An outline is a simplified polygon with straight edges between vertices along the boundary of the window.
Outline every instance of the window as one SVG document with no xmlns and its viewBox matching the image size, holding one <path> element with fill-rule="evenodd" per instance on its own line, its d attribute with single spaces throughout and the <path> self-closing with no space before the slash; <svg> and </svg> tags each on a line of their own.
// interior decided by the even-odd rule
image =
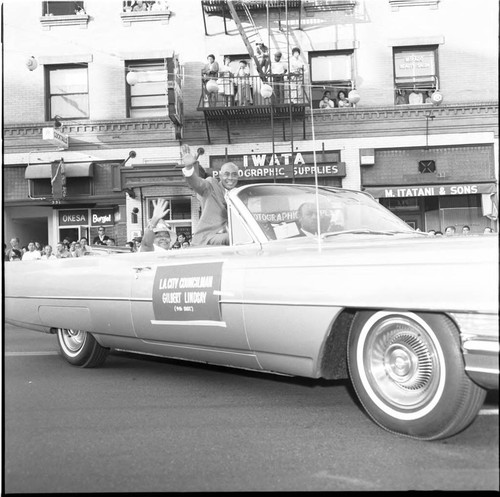
<svg viewBox="0 0 500 497">
<path fill-rule="evenodd" d="M 395 104 L 424 104 L 433 92 L 439 89 L 438 71 L 437 62 L 437 46 L 422 46 L 416 47 L 393 48 L 394 76 Z"/>
<path fill-rule="evenodd" d="M 66 177 L 66 197 L 80 196 L 85 195 L 92 195 L 93 181 L 91 177 Z M 31 195 L 35 197 L 52 197 L 52 187 L 50 178 L 38 179 L 31 180 Z"/>
<path fill-rule="evenodd" d="M 152 0 L 143 0 L 140 4 L 135 0 L 123 0 L 123 11 L 128 12 L 132 11 L 135 6 L 135 11 L 142 12 L 146 12 L 151 10 L 154 3 L 156 2 Z"/>
<path fill-rule="evenodd" d="M 184 197 L 175 197 L 165 198 L 168 202 L 168 207 L 170 210 L 168 213 L 163 219 L 168 222 L 175 221 L 191 220 L 191 197 L 188 196 Z M 147 217 L 149 220 L 152 216 L 154 208 L 153 201 L 154 199 L 155 203 L 157 199 L 149 198 L 147 204 Z"/>
<path fill-rule="evenodd" d="M 47 82 L 47 99 L 48 103 L 47 120 L 52 120 L 57 116 L 63 119 L 80 119 L 89 117 L 88 78 L 88 73 L 87 64 L 71 64 L 73 65 L 55 66 L 47 66 L 46 72 Z"/>
<path fill-rule="evenodd" d="M 166 62 L 163 58 L 154 60 L 138 61 L 130 61 L 126 62 L 126 71 L 127 75 L 134 72 L 143 73 L 144 76 L 147 71 L 147 77 L 141 78 L 137 78 L 137 82 L 132 85 L 127 83 L 127 100 L 128 104 L 127 113 L 128 117 L 133 118 L 156 117 L 164 117 L 168 115 L 167 81 L 166 70 Z M 141 81 L 141 79 L 146 79 L 149 81 Z M 153 73 L 157 72 L 157 78 Z"/>
<path fill-rule="evenodd" d="M 325 91 L 329 91 L 336 108 L 338 105 L 338 95 L 341 90 L 347 98 L 348 92 L 354 88 L 352 63 L 353 55 L 353 50 L 339 50 L 335 51 L 315 52 L 309 52 L 309 62 L 311 75 L 312 93 L 312 107 L 317 109 Z"/>
<path fill-rule="evenodd" d="M 43 16 L 47 16 L 52 15 L 57 16 L 66 15 L 85 14 L 84 5 L 84 1 L 42 1 Z"/>
<path fill-rule="evenodd" d="M 252 71 L 253 63 L 254 65 L 253 60 L 249 57 L 248 53 L 246 54 L 240 54 L 242 55 L 235 54 L 225 55 L 222 60 L 224 60 L 226 56 L 230 58 L 229 68 L 230 67 L 232 74 L 236 74 L 238 72 L 239 66 L 239 62 L 244 59 L 247 63 L 250 70 Z M 220 63 L 219 66 L 221 65 Z M 257 74 L 256 70 L 255 71 Z"/>
</svg>

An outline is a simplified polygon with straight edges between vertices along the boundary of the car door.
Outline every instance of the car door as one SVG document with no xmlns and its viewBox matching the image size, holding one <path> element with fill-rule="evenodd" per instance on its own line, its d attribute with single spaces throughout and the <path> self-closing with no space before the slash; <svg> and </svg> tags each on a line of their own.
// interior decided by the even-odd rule
<svg viewBox="0 0 500 497">
<path fill-rule="evenodd" d="M 142 340 L 155 343 L 164 350 L 169 349 L 173 356 L 253 368 L 258 368 L 258 364 L 249 350 L 243 318 L 241 299 L 244 272 L 243 268 L 245 256 L 242 251 L 232 247 L 193 247 L 186 249 L 169 251 L 162 253 L 138 254 L 137 263 L 134 268 L 135 274 L 131 290 L 131 308 L 135 334 Z"/>
</svg>

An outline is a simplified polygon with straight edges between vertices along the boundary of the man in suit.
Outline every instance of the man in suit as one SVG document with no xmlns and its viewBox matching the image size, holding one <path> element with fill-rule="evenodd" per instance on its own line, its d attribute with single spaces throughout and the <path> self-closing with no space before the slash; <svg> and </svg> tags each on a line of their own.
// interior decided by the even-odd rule
<svg viewBox="0 0 500 497">
<path fill-rule="evenodd" d="M 297 216 L 297 223 L 299 232 L 299 236 L 306 236 L 313 237 L 318 234 L 318 224 L 317 207 L 314 202 L 305 202 L 298 207 Z M 329 231 L 330 218 L 323 213 L 320 217 L 320 232 L 323 233 Z"/>
<path fill-rule="evenodd" d="M 301 204 L 297 212 L 297 220 L 299 231 L 301 236 L 316 236 L 318 228 L 317 225 L 317 212 L 316 205 L 311 202 L 306 202 Z"/>
<path fill-rule="evenodd" d="M 110 238 L 105 234 L 105 230 L 104 227 L 99 227 L 98 230 L 98 236 L 94 237 L 93 241 L 93 245 L 107 245 L 107 240 Z"/>
<path fill-rule="evenodd" d="M 196 231 L 192 239 L 192 245 L 229 245 L 229 235 L 227 231 L 227 227 L 228 217 L 226 199 L 227 192 L 236 187 L 238 180 L 238 168 L 234 163 L 230 162 L 223 164 L 220 171 L 220 181 L 210 176 L 205 179 L 199 177 L 195 170 L 194 165 L 196 162 L 192 155 L 186 154 L 183 158 L 184 167 L 182 170 L 188 185 L 201 197 L 202 213 L 198 223 Z"/>
</svg>

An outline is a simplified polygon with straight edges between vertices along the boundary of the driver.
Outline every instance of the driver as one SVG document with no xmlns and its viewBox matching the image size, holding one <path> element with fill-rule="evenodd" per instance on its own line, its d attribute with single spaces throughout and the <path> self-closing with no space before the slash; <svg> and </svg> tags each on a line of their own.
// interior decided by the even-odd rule
<svg viewBox="0 0 500 497">
<path fill-rule="evenodd" d="M 318 224 L 317 207 L 314 202 L 305 202 L 298 207 L 297 216 L 297 222 L 300 236 L 306 236 L 313 237 L 318 234 Z M 320 228 L 321 232 L 325 232 L 330 219 L 323 215 L 320 218 Z"/>
<path fill-rule="evenodd" d="M 311 202 L 306 202 L 301 204 L 297 212 L 297 218 L 300 236 L 308 236 L 312 237 L 317 235 L 317 212 L 316 205 Z"/>
<path fill-rule="evenodd" d="M 192 239 L 192 245 L 229 245 L 229 235 L 227 231 L 227 225 L 228 217 L 226 199 L 227 192 L 237 186 L 238 180 L 238 168 L 233 162 L 228 162 L 222 165 L 220 172 L 220 180 L 210 177 L 203 179 L 198 176 L 195 171 L 194 165 L 196 161 L 192 155 L 186 153 L 182 158 L 184 166 L 182 170 L 188 184 L 195 192 L 201 196 L 202 213 L 195 232 Z M 187 153 L 190 148 L 187 147 L 182 150 Z"/>
</svg>

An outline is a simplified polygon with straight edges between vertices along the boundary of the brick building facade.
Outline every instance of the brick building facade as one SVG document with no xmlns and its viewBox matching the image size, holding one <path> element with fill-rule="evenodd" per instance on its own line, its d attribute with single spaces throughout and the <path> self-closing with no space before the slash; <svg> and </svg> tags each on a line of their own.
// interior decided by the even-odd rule
<svg viewBox="0 0 500 497">
<path fill-rule="evenodd" d="M 221 157 L 281 156 L 317 152 L 319 167 L 323 163 L 321 152 L 336 153 L 344 173 L 321 176 L 320 181 L 354 189 L 365 189 L 408 222 L 421 230 L 442 229 L 448 224 L 469 224 L 475 233 L 487 225 L 497 229 L 498 134 L 498 4 L 489 0 L 477 0 L 474 19 L 463 15 L 471 6 L 464 0 L 347 0 L 250 2 L 249 16 L 239 11 L 240 24 L 227 13 L 227 1 L 169 0 L 167 9 L 136 13 L 129 10 L 132 2 L 120 0 L 84 0 L 85 14 L 70 11 L 74 2 L 36 2 L 25 0 L 4 1 L 3 172 L 4 197 L 3 239 L 19 236 L 23 246 L 33 239 L 54 245 L 63 236 L 92 238 L 102 223 L 120 246 L 142 231 L 148 218 L 152 199 L 167 196 L 175 207 L 171 221 L 177 231 L 195 230 L 200 211 L 198 199 L 184 184 L 179 165 L 181 144 L 205 148 L 199 164 L 214 171 Z M 252 63 L 247 44 L 256 33 L 270 48 L 271 57 L 279 49 L 289 61 L 292 47 L 299 47 L 306 67 L 303 105 L 294 116 L 285 103 L 280 115 L 269 104 L 246 109 L 204 108 L 201 70 L 209 53 L 221 64 L 226 54 L 235 62 L 244 57 Z M 317 105 L 325 88 L 356 90 L 361 97 L 354 107 L 320 110 Z M 154 91 L 127 83 L 129 73 L 153 70 L 168 73 L 169 83 Z M 412 89 L 438 91 L 443 97 L 442 104 L 397 104 L 396 96 Z M 50 189 L 50 165 L 63 162 L 68 172 L 67 195 L 58 200 Z M 55 126 L 57 117 L 68 146 L 43 138 L 44 130 Z M 61 213 L 84 212 L 88 213 L 73 225 L 61 224 Z M 111 221 L 93 221 L 93 212 L 112 212 Z M 181 112 L 182 126 L 175 122 L 175 112 Z M 273 181 L 273 175 L 265 174 L 259 178 Z"/>
</svg>

